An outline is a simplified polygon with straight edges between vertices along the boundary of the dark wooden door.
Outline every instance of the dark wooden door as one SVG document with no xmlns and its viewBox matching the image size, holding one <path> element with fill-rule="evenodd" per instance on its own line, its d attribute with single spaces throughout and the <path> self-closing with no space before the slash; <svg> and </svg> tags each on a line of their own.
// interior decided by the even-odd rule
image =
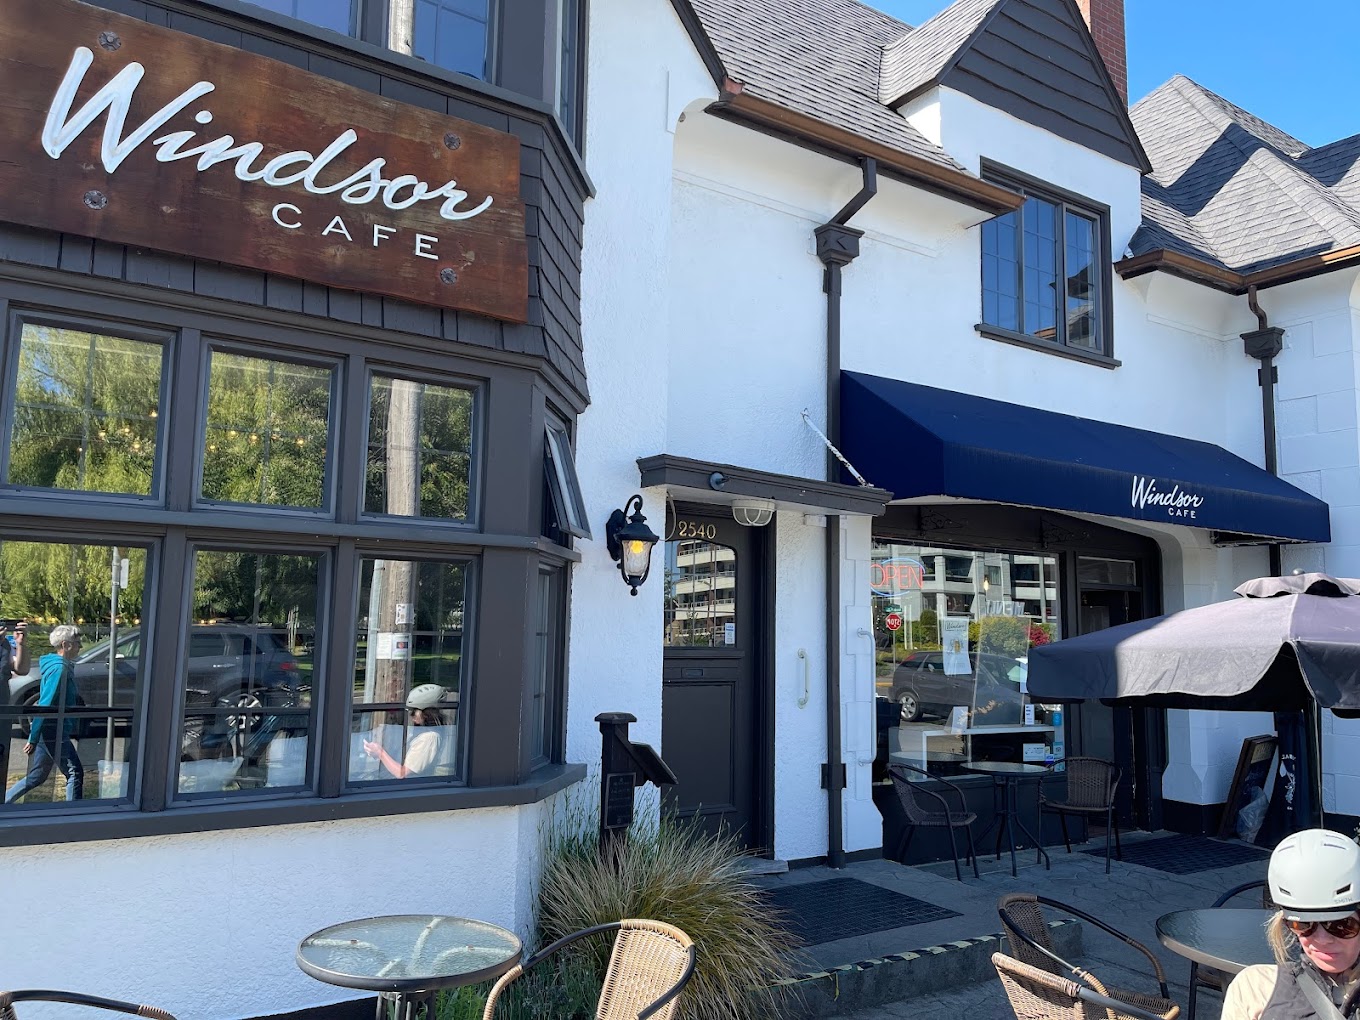
<svg viewBox="0 0 1360 1020">
<path fill-rule="evenodd" d="M 665 622 L 664 627 L 662 753 L 680 782 L 667 793 L 666 806 L 683 820 L 697 817 L 705 831 L 735 833 L 747 847 L 757 847 L 761 839 L 756 815 L 758 740 L 757 675 L 761 636 L 758 632 L 758 570 L 754 530 L 737 524 L 726 509 L 705 511 L 679 507 L 669 525 L 665 547 Z"/>
</svg>

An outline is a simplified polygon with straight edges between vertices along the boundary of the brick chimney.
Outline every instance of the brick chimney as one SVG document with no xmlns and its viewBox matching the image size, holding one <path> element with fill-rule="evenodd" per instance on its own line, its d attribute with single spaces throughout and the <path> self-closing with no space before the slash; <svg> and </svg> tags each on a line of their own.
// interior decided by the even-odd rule
<svg viewBox="0 0 1360 1020">
<path fill-rule="evenodd" d="M 1124 0 L 1076 0 L 1114 83 L 1122 99 L 1127 103 L 1127 75 Z"/>
</svg>

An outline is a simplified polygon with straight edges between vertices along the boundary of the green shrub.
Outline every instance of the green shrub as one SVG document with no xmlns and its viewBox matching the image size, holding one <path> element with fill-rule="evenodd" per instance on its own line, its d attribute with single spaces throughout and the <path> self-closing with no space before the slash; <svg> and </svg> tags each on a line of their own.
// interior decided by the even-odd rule
<svg viewBox="0 0 1360 1020">
<path fill-rule="evenodd" d="M 601 984 L 592 961 L 584 957 L 562 954 L 543 963 L 512 983 L 501 997 L 497 1005 L 496 1020 L 591 1020 L 595 1015 Z M 437 1020 L 481 1020 L 491 983 L 457 989 L 441 994 L 436 1009 Z"/>
<path fill-rule="evenodd" d="M 743 874 L 740 864 L 743 854 L 734 838 L 709 836 L 695 824 L 666 821 L 637 823 L 626 842 L 610 860 L 602 859 L 593 829 L 559 826 L 547 839 L 539 895 L 539 937 L 544 944 L 573 931 L 624 918 L 647 918 L 672 924 L 686 932 L 697 946 L 696 973 L 680 999 L 680 1016 L 694 1020 L 741 1020 L 778 1014 L 768 987 L 790 973 L 789 958 L 795 942 L 778 915 Z M 609 939 L 584 950 L 601 979 L 608 962 Z"/>
</svg>

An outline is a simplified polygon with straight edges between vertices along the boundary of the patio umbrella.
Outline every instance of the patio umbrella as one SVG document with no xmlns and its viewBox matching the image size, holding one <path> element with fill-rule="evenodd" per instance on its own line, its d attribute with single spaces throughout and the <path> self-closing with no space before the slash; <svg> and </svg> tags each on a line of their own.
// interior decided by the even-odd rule
<svg viewBox="0 0 1360 1020">
<path fill-rule="evenodd" d="M 1235 589 L 1239 598 L 1110 628 L 1029 650 L 1027 686 L 1031 698 L 1039 703 L 1094 699 L 1133 706 L 1299 712 L 1314 703 L 1346 718 L 1360 715 L 1360 582 L 1312 573 L 1250 580 Z"/>
<path fill-rule="evenodd" d="M 1300 819 L 1315 819 L 1320 805 L 1314 768 L 1310 767 L 1305 721 L 1316 705 L 1348 718 L 1360 716 L 1360 581 L 1313 573 L 1253 579 L 1234 589 L 1239 598 L 1111 628 L 1029 650 L 1027 688 L 1037 702 L 1093 699 L 1130 706 L 1276 712 L 1283 783 L 1277 785 L 1277 802 L 1285 798 L 1277 828 L 1292 832 Z"/>
</svg>

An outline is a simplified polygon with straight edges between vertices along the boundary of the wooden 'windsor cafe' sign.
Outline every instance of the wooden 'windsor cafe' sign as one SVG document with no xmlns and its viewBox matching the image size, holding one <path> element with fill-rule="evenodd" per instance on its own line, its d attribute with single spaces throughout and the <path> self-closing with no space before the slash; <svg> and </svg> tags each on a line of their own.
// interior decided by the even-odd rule
<svg viewBox="0 0 1360 1020">
<path fill-rule="evenodd" d="M 397 103 L 288 65 L 68 0 L 0 0 L 0 220 L 255 268 L 330 285 L 524 322 L 527 312 L 527 262 L 517 137 L 466 121 Z"/>
</svg>

